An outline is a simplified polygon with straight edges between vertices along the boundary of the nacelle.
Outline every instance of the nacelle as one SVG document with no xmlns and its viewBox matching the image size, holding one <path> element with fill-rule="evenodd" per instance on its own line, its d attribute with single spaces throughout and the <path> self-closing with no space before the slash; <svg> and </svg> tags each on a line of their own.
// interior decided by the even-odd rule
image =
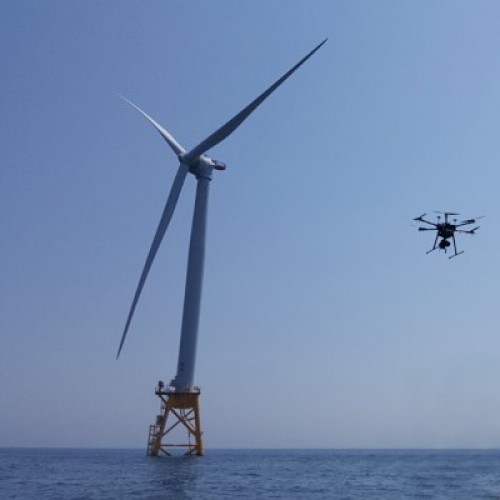
<svg viewBox="0 0 500 500">
<path fill-rule="evenodd" d="M 216 170 L 225 170 L 226 168 L 226 164 L 217 160 L 212 160 L 213 164 L 213 168 Z"/>
</svg>

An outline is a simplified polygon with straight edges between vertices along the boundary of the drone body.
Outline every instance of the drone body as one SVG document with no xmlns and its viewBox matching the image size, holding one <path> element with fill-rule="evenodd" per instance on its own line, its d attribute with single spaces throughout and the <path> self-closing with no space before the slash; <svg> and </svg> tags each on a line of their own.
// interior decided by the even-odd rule
<svg viewBox="0 0 500 500">
<path fill-rule="evenodd" d="M 479 226 L 475 227 L 472 229 L 460 229 L 463 227 L 473 224 L 483 216 L 472 219 L 463 220 L 459 222 L 455 218 L 452 223 L 449 220 L 449 216 L 460 215 L 452 212 L 436 212 L 445 216 L 443 223 L 439 214 L 436 223 L 423 219 L 426 215 L 425 213 L 413 219 L 414 220 L 427 224 L 433 227 L 418 227 L 419 231 L 436 231 L 436 235 L 433 246 L 430 250 L 425 253 L 429 254 L 438 248 L 445 251 L 445 254 L 452 243 L 449 240 L 453 241 L 454 254 L 449 257 L 450 259 L 464 253 L 463 251 L 457 252 L 455 236 L 456 233 L 463 233 L 473 235 Z"/>
</svg>

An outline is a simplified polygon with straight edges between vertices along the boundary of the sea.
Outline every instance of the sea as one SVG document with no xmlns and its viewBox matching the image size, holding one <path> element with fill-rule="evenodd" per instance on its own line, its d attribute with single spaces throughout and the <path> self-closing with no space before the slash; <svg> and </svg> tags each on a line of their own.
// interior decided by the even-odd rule
<svg viewBox="0 0 500 500">
<path fill-rule="evenodd" d="M 500 499 L 500 450 L 225 450 L 207 450 L 204 457 L 148 457 L 143 450 L 105 449 L 58 449 L 0 448 L 0 499 L 7 499 L 101 500 L 112 499 L 208 499 L 306 499 Z"/>
</svg>

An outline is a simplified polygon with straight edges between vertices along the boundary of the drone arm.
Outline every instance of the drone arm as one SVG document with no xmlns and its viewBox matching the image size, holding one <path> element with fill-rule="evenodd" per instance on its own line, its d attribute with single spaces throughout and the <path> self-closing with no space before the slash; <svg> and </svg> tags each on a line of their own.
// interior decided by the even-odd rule
<svg viewBox="0 0 500 500">
<path fill-rule="evenodd" d="M 414 220 L 427 224 L 437 227 L 437 224 L 430 221 L 428 221 L 420 217 L 419 218 L 415 218 Z"/>
<path fill-rule="evenodd" d="M 467 225 L 476 223 L 477 221 L 478 220 L 484 218 L 484 215 L 483 215 L 475 218 L 471 219 L 464 220 L 457 224 L 456 223 L 456 227 L 459 227 Z"/>
<path fill-rule="evenodd" d="M 475 234 L 475 231 L 481 227 L 479 226 L 478 226 L 474 228 L 469 230 L 465 230 L 457 229 L 456 232 L 458 232 L 466 234 Z"/>
</svg>

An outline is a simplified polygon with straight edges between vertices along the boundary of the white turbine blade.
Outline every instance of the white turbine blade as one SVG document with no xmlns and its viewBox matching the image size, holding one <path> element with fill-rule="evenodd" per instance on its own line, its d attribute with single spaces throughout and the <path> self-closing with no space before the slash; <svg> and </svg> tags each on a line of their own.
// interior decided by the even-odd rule
<svg viewBox="0 0 500 500">
<path fill-rule="evenodd" d="M 192 163 L 200 156 L 223 140 L 233 132 L 263 101 L 287 79 L 319 49 L 328 39 L 325 39 L 272 85 L 241 111 L 212 134 L 186 154 L 185 159 L 186 163 Z"/>
<path fill-rule="evenodd" d="M 185 153 L 185 149 L 181 146 L 171 134 L 152 118 L 131 101 L 119 94 L 117 94 L 118 96 L 138 111 L 152 124 L 165 140 L 176 154 L 178 156 Z"/>
<path fill-rule="evenodd" d="M 178 170 L 171 189 L 163 212 L 149 252 L 139 281 L 124 329 L 117 354 L 116 359 L 118 359 L 126 337 L 133 315 L 148 274 L 164 235 L 168 227 L 177 203 L 179 196 L 181 190 L 188 171 L 187 167 L 182 163 Z"/>
</svg>

